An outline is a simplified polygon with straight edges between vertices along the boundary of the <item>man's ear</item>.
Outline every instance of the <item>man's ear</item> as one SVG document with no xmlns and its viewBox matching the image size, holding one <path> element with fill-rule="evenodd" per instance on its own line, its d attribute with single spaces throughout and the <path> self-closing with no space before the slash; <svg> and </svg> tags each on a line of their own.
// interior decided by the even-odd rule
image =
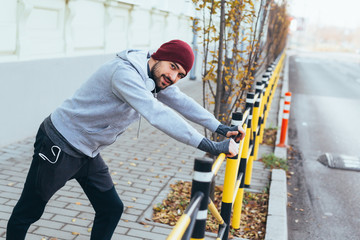
<svg viewBox="0 0 360 240">
<path fill-rule="evenodd" d="M 149 67 L 151 70 L 153 66 L 158 62 L 160 61 L 154 59 L 151 57 L 150 56 L 149 63 Z"/>
</svg>

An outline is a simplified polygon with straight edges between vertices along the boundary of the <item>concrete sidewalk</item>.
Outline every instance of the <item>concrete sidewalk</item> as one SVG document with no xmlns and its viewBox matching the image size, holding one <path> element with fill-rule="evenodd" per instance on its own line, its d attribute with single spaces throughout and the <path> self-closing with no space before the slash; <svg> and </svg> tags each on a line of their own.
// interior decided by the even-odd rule
<svg viewBox="0 0 360 240">
<path fill-rule="evenodd" d="M 112 239 L 124 239 L 128 240 L 137 239 L 165 239 L 172 229 L 166 225 L 151 222 L 152 206 L 162 201 L 169 191 L 169 184 L 179 180 L 191 180 L 194 158 L 204 156 L 203 152 L 178 142 L 159 131 L 142 119 L 140 129 L 140 135 L 137 139 L 139 123 L 133 124 L 114 144 L 103 151 L 102 156 L 108 165 L 118 193 L 125 205 L 125 210 Z M 47 206 L 41 220 L 32 225 L 28 231 L 27 240 L 51 239 L 52 238 L 69 240 L 89 239 L 94 212 L 87 198 L 76 181 L 72 180 L 52 197 Z M 0 235 L 1 239 L 5 238 L 6 225 L 11 212 L 19 197 L 30 165 L 33 148 L 34 136 L 1 148 L 0 153 L 0 204 Z M 265 187 L 269 187 L 270 179 L 270 171 L 264 168 L 261 162 L 255 160 L 251 189 L 255 191 L 262 191 Z M 200 102 L 202 97 L 202 85 L 201 81 L 182 80 L 178 85 L 183 91 L 196 100 Z M 278 123 L 277 119 L 279 108 L 280 92 L 277 89 L 267 123 L 277 127 Z M 275 152 L 273 147 L 260 145 L 259 158 L 265 153 Z M 217 178 L 217 184 L 221 184 L 225 165 L 224 163 Z M 192 125 L 202 133 L 202 127 Z M 206 239 L 214 239 L 214 235 L 209 234 Z"/>
</svg>

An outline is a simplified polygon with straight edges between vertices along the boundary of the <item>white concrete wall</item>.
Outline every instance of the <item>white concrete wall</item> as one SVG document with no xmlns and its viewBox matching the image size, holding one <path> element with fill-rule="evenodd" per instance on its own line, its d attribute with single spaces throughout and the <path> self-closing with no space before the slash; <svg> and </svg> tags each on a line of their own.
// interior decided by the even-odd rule
<svg viewBox="0 0 360 240">
<path fill-rule="evenodd" d="M 50 0 L 0 0 L 0 116 L 0 146 L 16 141 L 35 134 L 40 123 L 48 115 L 64 100 L 72 95 L 82 82 L 104 62 L 113 57 L 115 53 L 126 48 L 157 49 L 162 43 L 172 39 L 181 39 L 191 44 L 193 38 L 190 17 L 196 14 L 191 0 L 179 0 L 175 1 L 165 0 Z"/>
</svg>

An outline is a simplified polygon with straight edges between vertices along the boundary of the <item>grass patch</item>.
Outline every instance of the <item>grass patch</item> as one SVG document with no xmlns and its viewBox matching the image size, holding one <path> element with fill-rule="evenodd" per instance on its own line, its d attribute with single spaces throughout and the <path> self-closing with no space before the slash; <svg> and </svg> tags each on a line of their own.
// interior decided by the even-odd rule
<svg viewBox="0 0 360 240">
<path fill-rule="evenodd" d="M 274 155 L 274 153 L 269 153 L 271 154 L 265 154 L 263 155 L 261 160 L 265 165 L 267 168 L 274 169 L 274 168 L 278 169 L 282 169 L 286 171 L 288 171 L 288 164 L 286 159 L 279 158 Z"/>
</svg>

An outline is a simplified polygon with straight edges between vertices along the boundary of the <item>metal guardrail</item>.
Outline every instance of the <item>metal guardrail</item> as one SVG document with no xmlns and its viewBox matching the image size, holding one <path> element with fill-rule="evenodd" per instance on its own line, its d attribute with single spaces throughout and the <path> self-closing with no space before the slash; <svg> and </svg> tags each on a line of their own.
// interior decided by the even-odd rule
<svg viewBox="0 0 360 240">
<path fill-rule="evenodd" d="M 230 226 L 231 214 L 233 209 L 232 224 L 233 229 L 240 229 L 240 224 L 244 189 L 250 187 L 253 165 L 253 161 L 257 159 L 259 145 L 262 141 L 267 118 L 278 82 L 285 55 L 284 52 L 275 62 L 268 67 L 261 81 L 256 82 L 256 90 L 247 94 L 245 110 L 243 113 L 232 113 L 233 125 L 241 124 L 246 132 L 246 136 L 239 144 L 239 154 L 233 158 L 227 158 L 223 152 L 219 155 L 214 163 L 209 159 L 203 158 L 195 160 L 190 203 L 166 240 L 200 240 L 205 238 L 205 232 L 207 213 L 208 208 L 219 223 L 219 227 L 217 240 L 227 240 Z M 212 180 L 217 174 L 221 166 L 226 158 L 226 164 L 224 180 L 221 213 L 219 213 L 214 204 L 209 197 L 210 188 L 210 184 Z"/>
</svg>

